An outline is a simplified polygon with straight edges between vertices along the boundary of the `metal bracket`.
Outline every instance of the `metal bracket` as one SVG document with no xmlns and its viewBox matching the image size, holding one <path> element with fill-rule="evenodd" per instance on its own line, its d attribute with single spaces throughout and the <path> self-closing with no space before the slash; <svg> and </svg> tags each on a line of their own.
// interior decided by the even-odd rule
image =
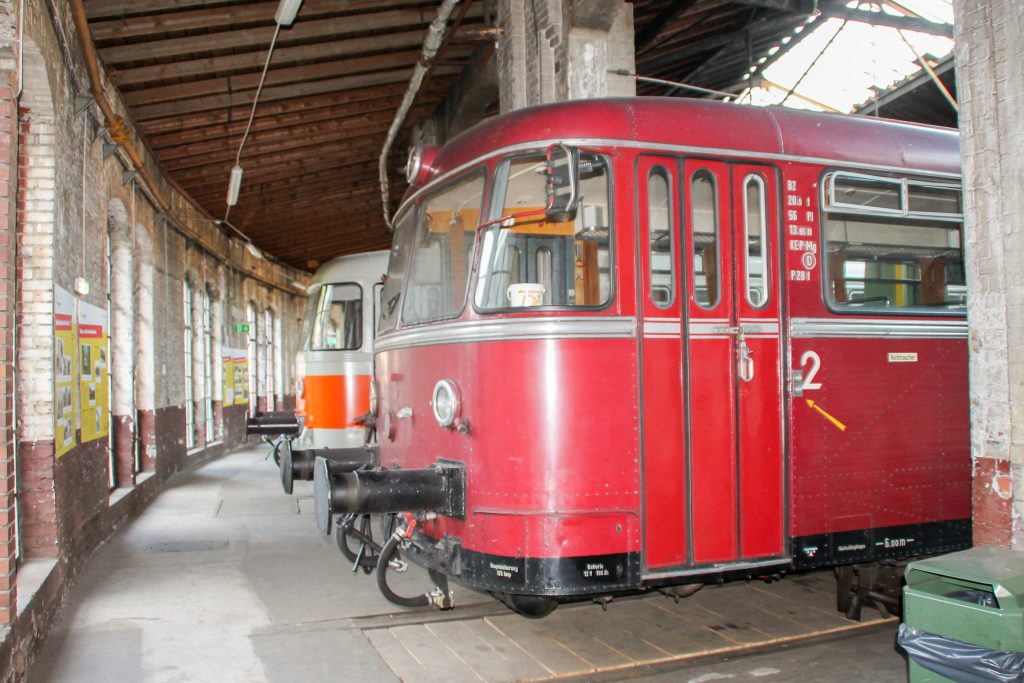
<svg viewBox="0 0 1024 683">
<path fill-rule="evenodd" d="M 133 168 L 123 172 L 122 179 L 123 185 L 126 185 L 133 180 L 137 176 L 139 172 L 137 168 Z"/>
<path fill-rule="evenodd" d="M 84 95 L 76 94 L 74 97 L 74 113 L 76 116 L 87 110 L 96 99 L 93 95 Z"/>
<path fill-rule="evenodd" d="M 105 160 L 114 154 L 118 148 L 118 145 L 111 142 L 104 142 L 102 146 L 102 159 Z"/>
</svg>

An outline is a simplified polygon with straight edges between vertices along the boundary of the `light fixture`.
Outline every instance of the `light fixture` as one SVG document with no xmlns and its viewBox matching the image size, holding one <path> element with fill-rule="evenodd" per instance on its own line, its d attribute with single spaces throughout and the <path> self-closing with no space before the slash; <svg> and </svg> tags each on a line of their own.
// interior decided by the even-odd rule
<svg viewBox="0 0 1024 683">
<path fill-rule="evenodd" d="M 436 383 L 433 392 L 431 404 L 434 416 L 440 427 L 447 428 L 451 427 L 460 413 L 461 403 L 458 390 L 454 381 L 450 379 L 442 379 Z"/>
<path fill-rule="evenodd" d="M 238 200 L 243 174 L 243 170 L 237 163 L 231 170 L 226 200 L 229 207 L 235 206 Z"/>
<path fill-rule="evenodd" d="M 264 257 L 261 251 L 250 241 L 246 243 L 246 248 L 251 255 L 258 259 L 262 260 Z"/>
<path fill-rule="evenodd" d="M 302 3 L 302 0 L 280 0 L 275 16 L 275 20 L 279 26 L 290 26 L 294 21 Z"/>
</svg>

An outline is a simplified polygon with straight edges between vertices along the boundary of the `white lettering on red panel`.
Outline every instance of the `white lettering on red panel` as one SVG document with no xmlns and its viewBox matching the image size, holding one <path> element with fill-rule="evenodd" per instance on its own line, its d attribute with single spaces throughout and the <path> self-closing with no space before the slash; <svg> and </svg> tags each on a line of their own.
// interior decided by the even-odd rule
<svg viewBox="0 0 1024 683">
<path fill-rule="evenodd" d="M 818 265 L 818 244 L 815 233 L 816 221 L 810 195 L 801 194 L 798 181 L 794 179 L 786 179 L 785 211 L 788 260 L 788 279 L 793 282 L 811 282 L 811 274 Z"/>
</svg>

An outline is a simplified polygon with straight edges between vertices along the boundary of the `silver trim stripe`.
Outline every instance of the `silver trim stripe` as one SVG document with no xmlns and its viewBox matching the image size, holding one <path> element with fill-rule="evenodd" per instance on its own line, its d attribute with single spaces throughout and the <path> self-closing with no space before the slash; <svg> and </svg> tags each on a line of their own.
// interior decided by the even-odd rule
<svg viewBox="0 0 1024 683">
<path fill-rule="evenodd" d="M 419 189 L 407 198 L 395 215 L 400 214 L 410 202 L 429 189 L 493 156 L 512 154 L 516 152 L 542 150 L 551 144 L 564 144 L 572 146 L 616 147 L 689 156 L 713 156 L 725 158 L 749 159 L 755 156 L 758 160 L 791 161 L 830 166 L 840 166 L 851 169 L 858 169 L 916 174 L 945 179 L 960 180 L 960 175 L 940 171 L 903 167 L 895 167 L 822 157 L 812 157 L 783 153 L 769 153 L 744 150 L 648 142 L 626 139 L 580 138 L 540 139 L 509 145 L 491 150 L 445 173 Z"/>
<path fill-rule="evenodd" d="M 834 338 L 838 337 L 897 338 L 968 338 L 968 324 L 965 319 L 949 320 L 903 320 L 873 319 L 793 318 L 791 324 L 791 333 L 793 338 Z"/>
<path fill-rule="evenodd" d="M 682 334 L 682 321 L 677 318 L 646 318 L 643 322 L 643 336 L 646 338 L 680 338 Z"/>
<path fill-rule="evenodd" d="M 384 334 L 377 338 L 375 346 L 377 352 L 430 345 L 520 340 L 636 338 L 637 320 L 630 316 L 567 316 L 559 317 L 496 319 L 442 323 Z"/>
</svg>

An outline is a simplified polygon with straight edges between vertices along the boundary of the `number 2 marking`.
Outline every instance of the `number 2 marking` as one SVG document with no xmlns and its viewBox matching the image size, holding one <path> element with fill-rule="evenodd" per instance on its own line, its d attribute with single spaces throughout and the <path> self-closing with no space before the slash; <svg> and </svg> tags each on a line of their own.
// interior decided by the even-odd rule
<svg viewBox="0 0 1024 683">
<path fill-rule="evenodd" d="M 815 382 L 814 380 L 821 366 L 821 360 L 818 354 L 813 351 L 805 351 L 800 358 L 800 366 L 804 373 L 805 378 L 802 385 L 802 390 L 813 390 L 820 389 L 823 385 L 819 382 Z M 809 364 L 810 367 L 805 367 Z"/>
</svg>

